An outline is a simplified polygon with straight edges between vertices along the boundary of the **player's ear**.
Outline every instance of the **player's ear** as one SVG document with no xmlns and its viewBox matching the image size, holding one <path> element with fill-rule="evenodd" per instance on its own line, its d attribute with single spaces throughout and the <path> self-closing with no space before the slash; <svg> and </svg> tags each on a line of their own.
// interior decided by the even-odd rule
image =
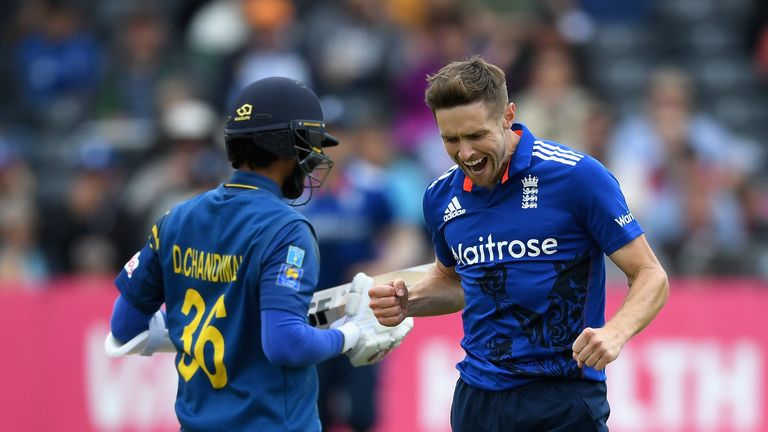
<svg viewBox="0 0 768 432">
<path fill-rule="evenodd" d="M 504 119 L 503 123 L 504 129 L 508 129 L 513 125 L 515 115 L 516 107 L 514 103 L 509 103 L 505 110 L 504 115 Z"/>
</svg>

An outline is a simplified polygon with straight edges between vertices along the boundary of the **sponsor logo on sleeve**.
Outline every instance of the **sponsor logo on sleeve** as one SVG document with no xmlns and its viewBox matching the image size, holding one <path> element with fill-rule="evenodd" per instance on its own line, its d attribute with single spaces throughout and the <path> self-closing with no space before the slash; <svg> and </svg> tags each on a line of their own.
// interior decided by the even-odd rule
<svg viewBox="0 0 768 432">
<path fill-rule="evenodd" d="M 124 266 L 124 268 L 126 272 L 128 278 L 132 277 L 133 273 L 138 267 L 140 263 L 139 256 L 140 258 L 140 251 L 138 251 Z"/>
<path fill-rule="evenodd" d="M 303 260 L 305 255 L 305 251 L 301 248 L 290 245 L 288 251 L 287 257 L 286 259 L 286 263 L 291 265 L 295 267 L 301 268 L 303 265 Z"/>
<path fill-rule="evenodd" d="M 300 281 L 304 270 L 299 268 L 294 267 L 288 264 L 282 264 L 279 271 L 277 279 L 277 285 L 287 287 L 296 290 L 300 289 Z"/>
<path fill-rule="evenodd" d="M 634 215 L 630 212 L 629 212 L 625 214 L 618 217 L 619 218 L 614 218 L 614 220 L 620 227 L 624 227 L 628 224 L 635 220 Z"/>
</svg>

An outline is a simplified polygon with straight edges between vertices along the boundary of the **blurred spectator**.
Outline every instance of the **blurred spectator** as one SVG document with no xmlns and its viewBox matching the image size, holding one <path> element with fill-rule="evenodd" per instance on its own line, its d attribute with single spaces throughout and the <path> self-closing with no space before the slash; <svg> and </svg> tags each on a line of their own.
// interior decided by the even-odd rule
<svg viewBox="0 0 768 432">
<path fill-rule="evenodd" d="M 11 201 L 30 201 L 34 200 L 36 190 L 36 179 L 34 174 L 9 141 L 4 138 L 0 135 L 0 202 L 4 203 Z"/>
<path fill-rule="evenodd" d="M 122 173 L 116 154 L 109 144 L 95 139 L 95 141 L 84 143 L 78 150 L 73 168 L 73 173 L 65 193 L 61 200 L 43 203 L 43 238 L 48 257 L 55 273 L 77 273 L 108 269 L 114 272 L 135 252 L 134 230 L 140 228 L 117 206 L 122 184 Z M 91 255 L 100 262 L 94 263 L 92 259 L 84 259 L 89 248 L 85 245 L 98 245 L 99 253 Z"/>
<path fill-rule="evenodd" d="M 75 243 L 69 253 L 71 262 L 74 269 L 73 273 L 80 277 L 93 278 L 100 279 L 113 278 L 116 273 L 116 263 L 118 267 L 122 262 L 117 255 L 117 248 L 112 238 L 99 234 L 86 234 Z"/>
<path fill-rule="evenodd" d="M 585 148 L 584 125 L 586 121 L 590 100 L 587 90 L 580 86 L 571 52 L 566 45 L 553 45 L 540 48 L 534 55 L 530 75 L 530 86 L 520 94 L 512 97 L 511 101 L 520 107 L 517 119 L 541 137 L 568 145 L 583 152 Z"/>
<path fill-rule="evenodd" d="M 397 148 L 415 156 L 424 168 L 426 177 L 435 178 L 453 164 L 443 150 L 442 143 L 431 112 L 424 102 L 424 93 L 427 75 L 433 73 L 449 62 L 463 59 L 472 52 L 473 38 L 460 4 L 454 1 L 430 0 L 422 25 L 413 29 L 408 34 L 409 40 L 404 52 L 405 58 L 394 78 L 393 90 L 394 132 L 394 143 Z"/>
<path fill-rule="evenodd" d="M 595 158 L 604 164 L 607 164 L 607 154 L 610 143 L 616 124 L 616 114 L 613 108 L 606 102 L 596 98 L 590 100 L 586 109 L 585 120 L 582 126 L 582 132 L 584 141 L 582 150 Z"/>
<path fill-rule="evenodd" d="M 210 148 L 204 148 L 192 152 L 185 168 L 179 170 L 187 170 L 186 181 L 164 191 L 153 204 L 149 212 L 149 217 L 144 220 L 148 223 L 153 222 L 163 213 L 172 208 L 174 204 L 210 189 L 214 188 L 225 179 L 226 175 L 231 169 L 221 150 Z"/>
<path fill-rule="evenodd" d="M 402 64 L 400 36 L 386 14 L 381 12 L 381 6 L 377 0 L 341 0 L 333 2 L 321 2 L 305 18 L 305 32 L 303 40 L 303 52 L 309 62 L 313 76 L 314 86 L 320 95 L 332 94 L 346 101 L 353 100 L 377 100 L 381 102 L 389 102 L 389 91 L 393 74 Z"/>
<path fill-rule="evenodd" d="M 748 175 L 759 167 L 759 160 L 747 142 L 727 130 L 712 118 L 696 109 L 691 79 L 683 70 L 662 68 L 654 72 L 650 80 L 644 112 L 629 116 L 621 122 L 609 149 L 608 162 L 625 190 L 634 215 L 643 225 L 649 238 L 666 256 L 667 264 L 673 273 L 694 274 L 745 271 L 738 267 L 739 257 L 747 245 L 748 238 L 743 209 L 736 193 L 737 188 L 745 186 Z"/>
<path fill-rule="evenodd" d="M 763 80 L 763 84 L 768 84 L 768 3 L 761 0 L 754 0 L 754 12 L 751 16 L 747 38 L 748 46 L 752 54 L 754 63 L 757 71 Z"/>
<path fill-rule="evenodd" d="M 754 274 L 768 281 L 768 184 L 766 178 L 751 178 L 749 184 L 743 184 L 738 190 L 739 197 L 745 208 L 745 223 L 750 234 L 751 245 L 748 251 L 744 255 L 744 260 L 749 263 L 749 270 L 754 270 Z"/>
<path fill-rule="evenodd" d="M 48 275 L 48 265 L 39 245 L 37 232 L 38 224 L 37 210 L 34 205 L 36 184 L 33 172 L 17 152 L 12 148 L 10 143 L 0 136 L 0 287 L 10 283 L 32 284 L 43 281 Z"/>
<path fill-rule="evenodd" d="M 25 122 L 50 128 L 67 128 L 85 117 L 101 77 L 102 68 L 101 47 L 84 22 L 85 15 L 71 2 L 64 0 L 43 0 L 41 9 L 37 1 L 25 2 L 20 15 L 29 15 L 29 26 L 14 47 L 14 59 L 21 103 L 28 114 L 22 117 Z"/>
<path fill-rule="evenodd" d="M 654 3 L 644 0 L 625 0 L 621 2 L 616 2 L 612 0 L 567 0 L 578 3 L 581 9 L 593 19 L 601 23 L 613 23 L 617 22 L 625 24 L 641 24 L 646 21 L 652 16 Z"/>
<path fill-rule="evenodd" d="M 341 144 L 327 150 L 335 165 L 325 184 L 305 207 L 298 208 L 309 218 L 317 235 L 321 262 L 318 290 L 350 282 L 355 274 L 360 271 L 374 275 L 417 264 L 422 260 L 426 250 L 424 236 L 422 232 L 420 207 L 415 221 L 411 204 L 420 202 L 419 196 L 392 196 L 390 191 L 403 189 L 390 187 L 393 179 L 388 170 L 392 157 L 388 124 L 378 115 L 362 119 L 359 112 L 347 113 L 350 129 L 339 131 Z M 320 380 L 319 411 L 324 430 L 333 430 L 334 426 L 345 425 L 355 431 L 372 430 L 377 420 L 377 387 L 378 365 L 353 368 L 347 358 L 336 358 L 317 365 Z M 422 182 L 411 178 L 407 180 L 419 187 Z"/>
<path fill-rule="evenodd" d="M 130 177 L 126 186 L 122 204 L 131 217 L 138 221 L 141 229 L 147 230 L 155 220 L 171 207 L 169 203 L 192 196 L 200 191 L 200 187 L 216 184 L 226 168 L 224 157 L 221 151 L 211 151 L 214 147 L 213 134 L 214 128 L 218 126 L 217 117 L 212 108 L 206 103 L 198 99 L 186 98 L 177 99 L 173 98 L 161 115 L 160 124 L 161 137 L 158 144 L 147 150 L 148 158 Z"/>
<path fill-rule="evenodd" d="M 300 41 L 300 29 L 295 20 L 295 6 L 290 0 L 242 0 L 242 14 L 250 28 L 250 32 L 246 40 L 246 45 L 234 55 L 231 64 L 231 72 L 227 75 L 229 86 L 225 105 L 229 105 L 229 99 L 244 87 L 257 80 L 271 76 L 284 76 L 312 84 L 309 62 L 301 56 L 298 49 Z"/>
<path fill-rule="evenodd" d="M 37 215 L 34 208 L 28 203 L 22 200 L 3 200 L 3 204 L 0 208 L 0 287 L 7 286 L 16 286 L 10 282 L 33 286 L 48 277 L 48 267 L 44 255 L 37 242 L 36 230 L 37 226 Z"/>
<path fill-rule="evenodd" d="M 115 45 L 110 51 L 109 65 L 102 85 L 99 91 L 96 114 L 102 117 L 138 119 L 151 122 L 157 114 L 157 99 L 155 95 L 164 79 L 179 73 L 174 53 L 168 49 L 168 30 L 164 18 L 154 9 L 144 6 L 130 11 L 118 25 L 114 33 Z"/>
<path fill-rule="evenodd" d="M 213 102 L 223 107 L 226 102 L 226 93 L 231 85 L 232 67 L 222 67 L 222 64 L 231 59 L 236 52 L 246 46 L 251 33 L 249 25 L 243 15 L 243 6 L 241 0 L 217 0 L 209 1 L 203 0 L 204 4 L 194 11 L 189 11 L 189 24 L 184 38 L 190 51 L 192 62 L 199 71 L 198 74 L 209 83 L 208 87 L 209 95 L 218 95 L 220 99 Z M 224 27 L 228 31 L 220 31 Z"/>
<path fill-rule="evenodd" d="M 419 256 L 428 252 L 413 240 L 426 235 L 422 210 L 422 196 L 431 179 L 425 177 L 421 165 L 409 157 L 404 156 L 392 146 L 392 137 L 391 126 L 382 114 L 375 119 L 368 119 L 355 135 L 354 141 L 350 145 L 359 146 L 359 158 L 376 168 L 383 171 L 386 185 L 384 191 L 393 208 L 395 223 L 399 226 L 395 233 L 405 238 L 393 238 L 389 241 L 394 245 L 410 245 L 407 253 L 396 246 L 388 247 L 381 252 L 389 253 L 377 260 L 380 264 L 379 273 L 401 268 L 411 262 L 431 260 L 431 256 L 420 260 Z M 429 240 L 424 236 L 424 242 Z"/>
<path fill-rule="evenodd" d="M 534 30 L 539 23 L 534 17 L 525 15 L 507 15 L 505 16 L 497 17 L 490 29 L 494 29 L 485 48 L 484 57 L 490 62 L 497 65 L 503 69 L 507 78 L 507 89 L 510 95 L 518 94 L 529 86 L 529 78 L 534 47 L 531 41 Z"/>
<path fill-rule="evenodd" d="M 192 51 L 196 53 L 218 57 L 230 54 L 244 45 L 249 33 L 248 25 L 242 14 L 241 0 L 215 0 L 207 1 L 190 15 L 190 19 L 186 37 L 187 43 Z M 227 27 L 227 31 L 221 31 L 222 27 Z"/>
<path fill-rule="evenodd" d="M 570 44 L 575 45 L 585 43 L 593 37 L 595 26 L 593 20 L 596 16 L 593 10 L 592 15 L 584 11 L 578 1 L 574 0 L 547 0 L 546 3 L 550 13 L 552 15 L 551 20 L 557 29 L 562 38 Z"/>
</svg>

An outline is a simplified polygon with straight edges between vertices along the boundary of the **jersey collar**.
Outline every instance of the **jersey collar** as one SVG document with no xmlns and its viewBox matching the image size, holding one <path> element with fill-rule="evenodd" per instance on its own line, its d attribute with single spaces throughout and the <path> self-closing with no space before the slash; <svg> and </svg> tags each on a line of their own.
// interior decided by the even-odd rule
<svg viewBox="0 0 768 432">
<path fill-rule="evenodd" d="M 503 176 L 499 183 L 503 184 L 506 183 L 510 177 L 530 166 L 533 143 L 536 138 L 532 134 L 523 124 L 518 123 L 514 123 L 511 128 L 513 132 L 520 136 L 520 139 Z M 452 183 L 453 186 L 460 188 L 467 192 L 471 192 L 475 187 L 471 179 L 460 169 Z"/>
<path fill-rule="evenodd" d="M 223 184 L 223 187 L 235 189 L 264 189 L 270 191 L 278 196 L 282 196 L 280 187 L 272 180 L 267 177 L 256 173 L 236 170 L 233 175 L 230 181 Z"/>
</svg>

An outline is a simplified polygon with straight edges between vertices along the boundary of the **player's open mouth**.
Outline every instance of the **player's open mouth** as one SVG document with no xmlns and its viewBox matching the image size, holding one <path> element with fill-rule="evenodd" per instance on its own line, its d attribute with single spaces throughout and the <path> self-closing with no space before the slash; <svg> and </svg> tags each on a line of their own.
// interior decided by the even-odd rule
<svg viewBox="0 0 768 432">
<path fill-rule="evenodd" d="M 478 173 L 482 171 L 485 167 L 487 164 L 487 157 L 483 157 L 483 158 L 475 160 L 470 162 L 470 161 L 464 163 L 469 169 L 471 171 L 474 173 Z"/>
</svg>

